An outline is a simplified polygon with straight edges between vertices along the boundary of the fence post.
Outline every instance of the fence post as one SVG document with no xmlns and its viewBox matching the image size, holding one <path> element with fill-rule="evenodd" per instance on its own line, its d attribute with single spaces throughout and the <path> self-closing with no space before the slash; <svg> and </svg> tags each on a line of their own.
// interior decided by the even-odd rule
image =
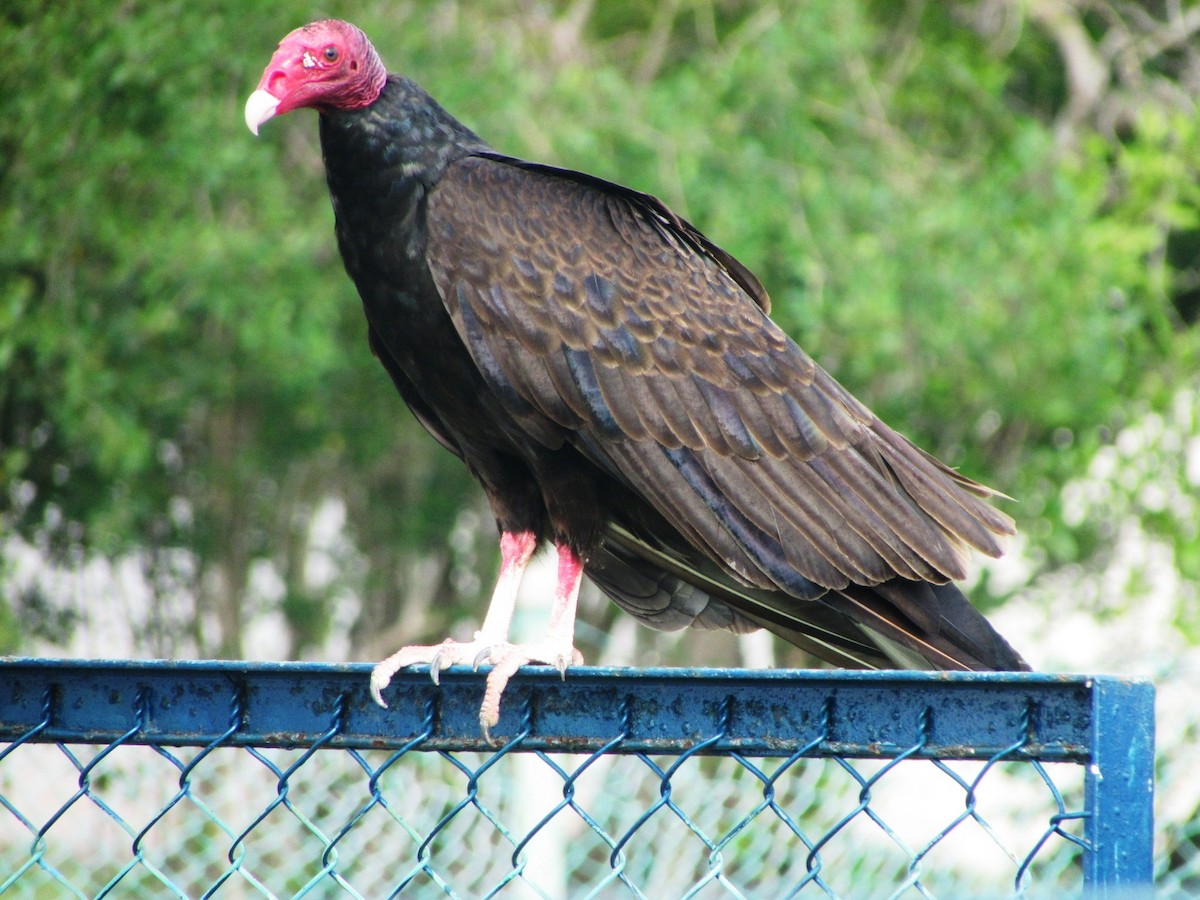
<svg viewBox="0 0 1200 900">
<path fill-rule="evenodd" d="M 1085 887 L 1088 897 L 1129 899 L 1153 896 L 1153 815 L 1155 714 L 1153 684 L 1106 676 L 1095 678 L 1092 695 L 1092 759 L 1086 770 L 1085 783 L 1087 818 L 1084 832 L 1093 850 L 1085 855 Z"/>
</svg>

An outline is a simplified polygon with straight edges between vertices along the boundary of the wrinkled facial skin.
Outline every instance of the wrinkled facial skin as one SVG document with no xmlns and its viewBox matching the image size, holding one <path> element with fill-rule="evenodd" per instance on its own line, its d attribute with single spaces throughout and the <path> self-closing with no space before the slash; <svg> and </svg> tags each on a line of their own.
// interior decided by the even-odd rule
<svg viewBox="0 0 1200 900">
<path fill-rule="evenodd" d="M 245 113 L 247 126 L 257 135 L 260 126 L 272 117 L 300 108 L 351 108 L 372 102 L 379 91 L 371 92 L 383 68 L 369 43 L 359 30 L 342 22 L 328 21 L 305 26 L 292 32 L 281 41 L 264 72 L 257 88 L 248 100 Z"/>
</svg>

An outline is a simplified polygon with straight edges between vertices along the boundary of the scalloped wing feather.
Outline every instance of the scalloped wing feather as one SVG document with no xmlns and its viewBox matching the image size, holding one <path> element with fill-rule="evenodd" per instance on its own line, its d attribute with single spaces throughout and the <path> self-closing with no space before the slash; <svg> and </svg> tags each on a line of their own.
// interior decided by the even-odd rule
<svg viewBox="0 0 1200 900">
<path fill-rule="evenodd" d="M 651 197 L 586 176 L 498 157 L 476 156 L 453 165 L 429 195 L 427 261 L 450 314 L 485 377 L 510 414 L 544 434 L 543 419 L 572 432 L 581 451 L 645 499 L 687 540 L 747 583 L 808 599 L 853 584 L 873 585 L 900 577 L 937 582 L 963 577 L 966 546 L 997 556 L 1002 536 L 1013 532 L 1011 521 L 984 501 L 991 492 L 947 468 L 892 431 L 825 373 L 766 316 L 766 294 L 746 269 Z"/>
</svg>

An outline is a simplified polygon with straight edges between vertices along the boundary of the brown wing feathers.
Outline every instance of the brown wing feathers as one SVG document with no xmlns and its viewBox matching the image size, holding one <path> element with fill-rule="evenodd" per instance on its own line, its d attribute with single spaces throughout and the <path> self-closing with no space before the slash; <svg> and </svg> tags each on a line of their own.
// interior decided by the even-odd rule
<svg viewBox="0 0 1200 900">
<path fill-rule="evenodd" d="M 896 579 L 932 583 L 963 577 L 966 545 L 996 556 L 1012 522 L 984 501 L 992 492 L 947 469 L 885 426 L 817 366 L 766 317 L 767 295 L 749 272 L 652 199 L 590 178 L 497 158 L 475 157 L 454 165 L 429 197 L 430 269 L 472 354 L 506 407 L 519 419 L 543 416 L 572 434 L 580 450 L 652 504 L 685 540 L 751 584 L 812 600 L 830 589 L 850 591 L 833 605 L 849 618 L 877 623 L 877 633 L 908 634 L 895 612 L 923 630 L 939 615 L 937 594 L 919 594 L 932 609 L 879 594 L 855 595 L 853 585 L 878 585 Z M 929 645 L 928 652 L 945 663 L 946 650 Z M 478 236 L 491 234 L 496 244 L 484 247 Z"/>
</svg>

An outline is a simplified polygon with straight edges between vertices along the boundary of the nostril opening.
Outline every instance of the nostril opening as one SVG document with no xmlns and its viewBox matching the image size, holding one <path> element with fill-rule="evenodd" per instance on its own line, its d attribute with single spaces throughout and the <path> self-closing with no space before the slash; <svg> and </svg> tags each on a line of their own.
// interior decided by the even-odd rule
<svg viewBox="0 0 1200 900">
<path fill-rule="evenodd" d="M 287 74 L 279 69 L 271 73 L 267 81 L 265 89 L 273 95 L 280 96 L 282 92 L 276 89 L 287 79 Z"/>
</svg>

